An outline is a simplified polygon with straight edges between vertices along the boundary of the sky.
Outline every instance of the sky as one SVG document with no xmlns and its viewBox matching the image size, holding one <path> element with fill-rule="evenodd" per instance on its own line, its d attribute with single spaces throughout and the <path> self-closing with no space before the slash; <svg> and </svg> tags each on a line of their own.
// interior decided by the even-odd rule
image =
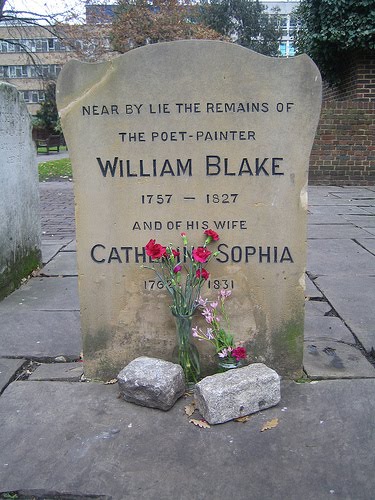
<svg viewBox="0 0 375 500">
<path fill-rule="evenodd" d="M 55 14 L 62 13 L 72 9 L 82 14 L 84 11 L 84 6 L 85 2 L 82 0 L 7 0 L 5 5 L 5 9 L 10 6 L 14 8 L 19 11 L 29 11 L 44 15 Z"/>
</svg>

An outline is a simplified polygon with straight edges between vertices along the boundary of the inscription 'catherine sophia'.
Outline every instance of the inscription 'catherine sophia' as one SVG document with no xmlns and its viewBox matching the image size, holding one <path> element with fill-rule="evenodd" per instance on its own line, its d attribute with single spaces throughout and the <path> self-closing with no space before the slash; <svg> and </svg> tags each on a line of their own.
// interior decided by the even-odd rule
<svg viewBox="0 0 375 500">
<path fill-rule="evenodd" d="M 135 161 L 127 159 L 121 159 L 116 156 L 112 159 L 104 159 L 97 157 L 96 159 L 103 177 L 125 177 L 129 178 L 146 177 L 162 177 L 167 176 L 178 177 L 183 176 L 192 177 L 194 172 L 193 159 L 189 158 L 184 160 L 178 158 L 174 160 L 159 160 L 155 159 L 147 160 L 142 159 Z M 284 175 L 282 163 L 285 159 L 281 157 L 245 158 L 235 161 L 215 155 L 207 155 L 204 160 L 205 176 L 212 176 L 222 175 L 227 176 L 277 176 Z"/>
</svg>

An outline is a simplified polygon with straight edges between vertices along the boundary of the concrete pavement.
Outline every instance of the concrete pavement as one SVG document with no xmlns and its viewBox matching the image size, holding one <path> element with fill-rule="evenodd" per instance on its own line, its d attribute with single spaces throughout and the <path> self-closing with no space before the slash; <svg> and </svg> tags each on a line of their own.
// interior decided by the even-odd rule
<svg viewBox="0 0 375 500">
<path fill-rule="evenodd" d="M 117 398 L 117 386 L 91 382 L 78 382 L 83 367 L 78 360 L 81 351 L 72 187 L 71 183 L 58 182 L 40 184 L 44 269 L 0 303 L 0 449 L 0 492 L 18 492 L 19 498 L 207 499 L 318 499 L 333 498 L 362 500 L 373 498 L 375 486 L 373 451 L 374 447 L 375 381 L 374 353 L 375 341 L 375 187 L 309 187 L 309 249 L 307 271 L 304 369 L 311 383 L 283 382 L 281 403 L 276 407 L 252 416 L 247 423 L 232 422 L 203 430 L 191 424 L 183 409 L 190 399 L 182 400 L 168 413 L 132 405 Z M 273 429 L 261 432 L 264 423 L 277 417 L 279 424 Z"/>
</svg>

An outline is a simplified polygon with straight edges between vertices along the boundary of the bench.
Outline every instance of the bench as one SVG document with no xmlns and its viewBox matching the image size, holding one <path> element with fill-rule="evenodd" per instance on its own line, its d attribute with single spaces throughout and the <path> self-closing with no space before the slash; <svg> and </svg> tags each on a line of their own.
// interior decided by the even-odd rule
<svg viewBox="0 0 375 500">
<path fill-rule="evenodd" d="M 36 142 L 37 148 L 40 147 L 45 147 L 47 150 L 47 154 L 49 154 L 50 150 L 54 149 L 54 147 L 58 153 L 61 145 L 61 136 L 59 135 L 51 135 L 44 139 L 38 139 Z"/>
</svg>

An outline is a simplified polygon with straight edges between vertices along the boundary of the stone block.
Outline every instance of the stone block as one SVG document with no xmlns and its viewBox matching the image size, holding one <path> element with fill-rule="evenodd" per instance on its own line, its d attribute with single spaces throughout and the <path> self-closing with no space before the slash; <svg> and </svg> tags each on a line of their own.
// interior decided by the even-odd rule
<svg viewBox="0 0 375 500">
<path fill-rule="evenodd" d="M 77 61 L 68 61 L 59 75 L 57 97 L 64 133 L 72 158 L 77 219 L 77 254 L 85 370 L 88 377 L 103 378 L 103 365 L 107 367 L 105 376 L 113 378 L 123 366 L 139 356 L 170 359 L 175 341 L 175 329 L 168 294 L 150 270 L 140 269 L 150 261 L 143 248 L 152 237 L 162 244 L 181 245 L 180 232 L 187 231 L 191 244 L 200 245 L 204 229 L 217 230 L 221 239 L 210 247 L 217 255 L 209 264 L 210 279 L 202 293 L 215 301 L 220 287 L 235 289 L 228 309 L 235 340 L 249 344 L 260 360 L 276 368 L 281 375 L 298 378 L 302 374 L 303 315 L 304 297 L 303 281 L 306 259 L 307 176 L 310 152 L 319 118 L 321 95 L 321 81 L 318 69 L 306 55 L 286 60 L 264 56 L 234 44 L 217 41 L 186 40 L 164 44 L 151 44 L 106 62 L 88 65 Z M 53 275 L 64 273 L 51 268 L 56 259 L 43 272 Z M 363 238 L 366 233 L 353 227 L 355 236 Z M 202 369 L 208 369 L 208 357 L 202 356 Z"/>
<path fill-rule="evenodd" d="M 169 410 L 174 404 L 185 392 L 185 381 L 183 371 L 181 366 L 167 361 L 146 357 L 139 357 L 131 362 L 118 374 L 117 378 L 121 393 L 126 401 L 140 405 L 165 410 Z"/>
<path fill-rule="evenodd" d="M 31 127 L 31 119 L 26 106 L 15 87 L 0 81 L 0 173 L 1 177 L 0 194 L 0 298 L 4 297 L 18 287 L 22 279 L 41 264 L 41 233 L 37 168 L 35 146 L 32 140 Z"/>
<path fill-rule="evenodd" d="M 196 385 L 194 397 L 196 406 L 206 421 L 212 424 L 216 424 L 223 423 L 230 420 L 263 410 L 276 405 L 280 400 L 280 377 L 275 371 L 265 365 L 260 363 L 256 363 L 243 368 L 228 371 L 224 373 L 214 375 L 205 378 Z"/>
</svg>

